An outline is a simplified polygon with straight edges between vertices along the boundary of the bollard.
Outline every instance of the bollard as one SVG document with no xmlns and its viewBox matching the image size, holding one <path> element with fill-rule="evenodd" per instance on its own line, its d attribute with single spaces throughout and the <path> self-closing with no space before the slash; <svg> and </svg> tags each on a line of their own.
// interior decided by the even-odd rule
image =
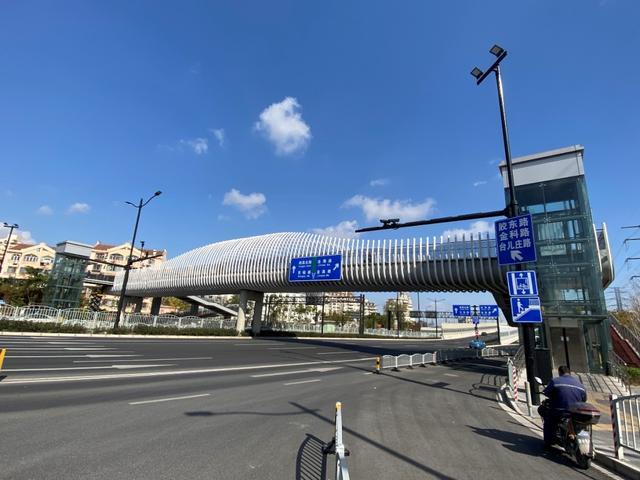
<svg viewBox="0 0 640 480">
<path fill-rule="evenodd" d="M 530 385 L 528 381 L 525 381 L 525 392 L 527 408 L 528 416 L 531 417 L 533 416 L 532 411 L 532 405 L 531 396 Z"/>
<path fill-rule="evenodd" d="M 3 363 L 5 357 L 6 351 L 6 349 L 0 349 L 0 370 L 2 369 Z"/>
<path fill-rule="evenodd" d="M 378 374 L 380 373 L 381 367 L 381 359 L 378 355 L 378 357 L 376 357 L 375 368 L 375 373 Z"/>
</svg>

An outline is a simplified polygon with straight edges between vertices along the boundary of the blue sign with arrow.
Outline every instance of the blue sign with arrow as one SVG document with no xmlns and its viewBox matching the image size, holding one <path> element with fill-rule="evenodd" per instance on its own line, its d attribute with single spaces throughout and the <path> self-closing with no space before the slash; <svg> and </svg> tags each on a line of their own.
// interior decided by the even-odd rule
<svg viewBox="0 0 640 480">
<path fill-rule="evenodd" d="M 453 312 L 453 316 L 458 317 L 467 317 L 471 316 L 471 306 L 469 305 L 452 305 Z"/>
<path fill-rule="evenodd" d="M 498 310 L 498 306 L 496 305 L 479 305 L 479 311 L 480 317 L 491 318 L 498 318 L 499 315 Z"/>
<path fill-rule="evenodd" d="M 500 265 L 509 265 L 536 261 L 536 253 L 533 232 L 533 225 L 532 218 L 530 214 L 520 216 L 512 217 L 502 220 L 495 221 L 496 248 L 497 250 L 498 261 Z"/>
<path fill-rule="evenodd" d="M 332 255 L 309 257 L 293 258 L 290 265 L 289 278 L 290 282 L 338 281 L 341 280 L 341 273 L 342 257 L 339 253 L 338 255 Z"/>
<path fill-rule="evenodd" d="M 512 318 L 514 323 L 542 323 L 543 321 L 540 301 L 539 297 L 524 297 L 518 296 L 516 297 L 511 297 Z"/>
</svg>

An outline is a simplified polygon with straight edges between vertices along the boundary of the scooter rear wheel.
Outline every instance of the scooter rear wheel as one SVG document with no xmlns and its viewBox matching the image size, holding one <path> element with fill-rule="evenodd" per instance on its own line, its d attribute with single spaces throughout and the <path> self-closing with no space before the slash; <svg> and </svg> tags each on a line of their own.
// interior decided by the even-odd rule
<svg viewBox="0 0 640 480">
<path fill-rule="evenodd" d="M 575 455 L 577 464 L 580 469 L 584 469 L 585 470 L 589 468 L 593 459 L 590 456 L 582 454 L 579 450 L 576 450 Z"/>
</svg>

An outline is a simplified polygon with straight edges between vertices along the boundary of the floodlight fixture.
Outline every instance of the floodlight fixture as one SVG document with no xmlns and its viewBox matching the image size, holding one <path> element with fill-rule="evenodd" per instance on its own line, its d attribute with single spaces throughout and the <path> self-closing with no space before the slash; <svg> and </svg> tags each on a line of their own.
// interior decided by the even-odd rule
<svg viewBox="0 0 640 480">
<path fill-rule="evenodd" d="M 504 53 L 505 51 L 503 48 L 496 44 L 494 44 L 494 46 L 489 50 L 490 52 L 491 53 L 497 57 L 498 57 Z"/>
<path fill-rule="evenodd" d="M 484 72 L 477 67 L 474 67 L 472 71 L 471 70 L 471 75 L 475 77 L 477 81 L 478 80 L 479 80 L 481 76 L 482 76 Z"/>
</svg>

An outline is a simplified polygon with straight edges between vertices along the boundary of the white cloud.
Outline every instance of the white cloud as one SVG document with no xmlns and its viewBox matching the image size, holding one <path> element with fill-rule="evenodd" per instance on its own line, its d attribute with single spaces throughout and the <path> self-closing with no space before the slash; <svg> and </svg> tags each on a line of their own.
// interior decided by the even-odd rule
<svg viewBox="0 0 640 480">
<path fill-rule="evenodd" d="M 11 238 L 16 240 L 21 243 L 34 244 L 37 242 L 33 238 L 31 232 L 24 230 L 14 229 Z M 8 237 L 10 229 L 2 226 L 0 226 L 0 239 L 5 239 Z"/>
<path fill-rule="evenodd" d="M 89 212 L 91 208 L 87 203 L 83 203 L 77 202 L 75 203 L 74 203 L 68 208 L 67 213 L 70 214 L 80 213 L 85 214 Z"/>
<path fill-rule="evenodd" d="M 281 155 L 288 155 L 303 151 L 308 145 L 311 139 L 310 127 L 304 121 L 299 111 L 301 107 L 295 98 L 291 97 L 287 97 L 279 103 L 275 103 L 266 108 L 259 116 L 259 121 L 254 125 L 255 130 L 260 132 L 276 147 L 276 154 Z"/>
<path fill-rule="evenodd" d="M 472 223 L 468 229 L 464 229 L 460 228 L 456 229 L 451 229 L 444 231 L 442 235 L 446 238 L 447 237 L 461 239 L 463 235 L 467 238 L 470 238 L 472 234 L 475 238 L 476 237 L 481 234 L 485 238 L 487 233 L 491 234 L 495 231 L 494 224 L 486 221 L 480 220 Z"/>
<path fill-rule="evenodd" d="M 247 195 L 243 194 L 236 189 L 232 189 L 228 192 L 224 194 L 223 205 L 232 206 L 244 213 L 247 218 L 252 219 L 258 218 L 261 215 L 266 212 L 266 198 L 264 194 L 255 192 Z"/>
<path fill-rule="evenodd" d="M 402 222 L 423 219 L 431 214 L 435 211 L 435 200 L 431 199 L 427 199 L 420 203 L 414 203 L 404 200 L 395 200 L 371 198 L 363 195 L 356 195 L 344 202 L 343 207 L 357 207 L 361 208 L 367 220 L 371 221 L 375 220 L 391 218 L 399 218 Z"/>
<path fill-rule="evenodd" d="M 352 238 L 358 235 L 355 231 L 358 227 L 358 223 L 355 219 L 350 221 L 342 221 L 336 225 L 330 226 L 323 228 L 316 228 L 312 229 L 312 232 L 315 233 L 334 237 L 347 238 Z"/>
<path fill-rule="evenodd" d="M 216 139 L 218 142 L 220 147 L 224 147 L 225 137 L 225 130 L 222 128 L 218 129 L 210 129 L 210 131 Z"/>
<path fill-rule="evenodd" d="M 474 182 L 473 181 L 473 186 L 476 187 L 487 184 L 487 181 L 483 180 L 479 180 Z"/>
<path fill-rule="evenodd" d="M 46 205 L 41 205 L 36 211 L 37 214 L 42 215 L 48 216 L 53 214 L 53 210 L 50 206 Z"/>
<path fill-rule="evenodd" d="M 199 137 L 198 138 L 187 140 L 180 140 L 180 144 L 185 145 L 189 147 L 193 150 L 196 155 L 206 154 L 208 150 L 208 139 Z"/>
<path fill-rule="evenodd" d="M 378 178 L 380 179 L 375 179 L 370 181 L 370 186 L 373 187 L 385 186 L 386 185 L 389 183 L 389 179 L 385 178 Z"/>
</svg>

